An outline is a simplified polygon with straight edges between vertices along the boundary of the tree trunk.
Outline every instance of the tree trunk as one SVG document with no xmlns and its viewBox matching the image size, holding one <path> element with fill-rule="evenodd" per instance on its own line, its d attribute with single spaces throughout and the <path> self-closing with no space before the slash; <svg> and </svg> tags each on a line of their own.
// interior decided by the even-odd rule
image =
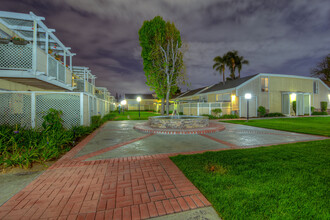
<svg viewBox="0 0 330 220">
<path fill-rule="evenodd" d="M 164 99 L 163 97 L 161 100 L 161 115 L 164 115 L 165 104 Z"/>
<path fill-rule="evenodd" d="M 169 97 L 170 91 L 167 91 L 166 98 L 166 114 L 169 115 Z"/>
<path fill-rule="evenodd" d="M 223 84 L 225 84 L 225 72 L 223 71 L 222 75 L 223 73 Z"/>
</svg>

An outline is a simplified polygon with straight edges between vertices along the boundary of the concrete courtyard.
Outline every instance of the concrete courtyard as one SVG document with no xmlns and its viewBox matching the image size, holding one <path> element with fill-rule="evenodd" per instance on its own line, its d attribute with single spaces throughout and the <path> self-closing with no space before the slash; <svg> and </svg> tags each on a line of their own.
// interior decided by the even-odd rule
<svg viewBox="0 0 330 220">
<path fill-rule="evenodd" d="M 304 141 L 325 139 L 325 137 L 314 136 L 232 124 L 223 124 L 226 129 L 221 132 L 199 135 L 169 135 L 147 134 L 141 133 L 133 129 L 133 125 L 142 121 L 113 121 L 107 123 L 86 138 L 53 165 L 25 187 L 0 207 L 0 219 L 146 219 L 150 218 L 169 219 L 190 219 L 196 217 L 214 219 L 218 218 L 210 203 L 173 163 L 168 157 L 181 154 L 201 153 L 207 151 L 230 150 Z M 0 185 L 0 190 L 6 187 Z M 6 184 L 11 184 L 7 180 Z"/>
</svg>

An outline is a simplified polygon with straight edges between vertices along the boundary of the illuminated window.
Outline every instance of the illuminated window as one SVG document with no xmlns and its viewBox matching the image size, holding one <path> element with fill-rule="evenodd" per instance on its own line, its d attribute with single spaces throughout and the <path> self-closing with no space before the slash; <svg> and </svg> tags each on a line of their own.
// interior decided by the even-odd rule
<svg viewBox="0 0 330 220">
<path fill-rule="evenodd" d="M 262 77 L 261 80 L 261 91 L 264 92 L 268 92 L 268 78 L 266 77 Z"/>
<path fill-rule="evenodd" d="M 229 93 L 224 93 L 222 94 L 217 94 L 216 97 L 216 101 L 222 102 L 227 101 L 231 101 L 231 94 Z"/>
<path fill-rule="evenodd" d="M 314 94 L 318 94 L 318 88 L 319 90 L 318 84 L 318 83 L 319 82 L 315 81 L 314 80 L 313 87 Z"/>
</svg>

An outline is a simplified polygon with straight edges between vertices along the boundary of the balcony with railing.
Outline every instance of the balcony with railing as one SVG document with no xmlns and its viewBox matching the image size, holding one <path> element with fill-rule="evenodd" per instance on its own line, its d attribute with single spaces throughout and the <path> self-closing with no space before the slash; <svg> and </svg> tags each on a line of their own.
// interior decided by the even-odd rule
<svg viewBox="0 0 330 220">
<path fill-rule="evenodd" d="M 107 88 L 103 87 L 96 87 L 96 91 L 95 93 L 98 98 L 108 101 L 110 101 L 110 93 Z"/>
<path fill-rule="evenodd" d="M 4 44 L 0 44 L 0 77 L 13 78 L 34 78 L 65 89 L 72 90 L 72 56 L 76 55 L 70 52 L 68 48 L 63 45 L 53 33 L 55 30 L 47 28 L 41 20 L 45 20 L 44 18 L 36 16 L 32 13 L 28 14 L 6 12 L 0 11 L 0 24 L 2 24 L 2 31 L 7 38 L 16 37 L 16 39 L 12 39 L 12 42 L 4 42 Z M 52 55 L 62 56 L 62 60 L 58 60 Z M 70 69 L 67 64 L 67 58 L 69 58 Z"/>
<path fill-rule="evenodd" d="M 74 87 L 74 91 L 80 92 L 84 92 L 89 93 L 93 95 L 95 95 L 95 87 L 92 83 L 85 81 L 87 80 L 79 79 L 73 79 L 73 83 L 75 88 Z"/>
<path fill-rule="evenodd" d="M 73 73 L 74 77 L 73 81 L 74 91 L 83 92 L 90 93 L 88 94 L 95 95 L 95 78 L 96 78 L 92 73 L 91 75 L 91 71 L 88 67 L 84 67 L 74 66 L 73 69 Z"/>
</svg>

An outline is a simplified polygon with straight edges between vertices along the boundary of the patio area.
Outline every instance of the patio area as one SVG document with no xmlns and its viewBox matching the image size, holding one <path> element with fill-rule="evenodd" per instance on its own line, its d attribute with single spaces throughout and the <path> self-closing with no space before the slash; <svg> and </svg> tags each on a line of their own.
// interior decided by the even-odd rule
<svg viewBox="0 0 330 220">
<path fill-rule="evenodd" d="M 133 129 L 133 125 L 142 121 L 112 121 L 107 123 L 86 138 L 36 179 L 0 207 L 0 219 L 17 219 L 21 218 L 34 219 L 52 218 L 65 219 L 74 219 L 78 218 L 87 219 L 144 219 L 168 215 L 212 206 L 209 202 L 175 165 L 168 157 L 173 155 L 200 153 L 207 151 L 214 151 L 256 147 L 268 145 L 325 139 L 327 137 L 314 136 L 232 124 L 222 124 L 226 127 L 225 131 L 206 135 L 162 135 L 141 133 Z"/>
</svg>

